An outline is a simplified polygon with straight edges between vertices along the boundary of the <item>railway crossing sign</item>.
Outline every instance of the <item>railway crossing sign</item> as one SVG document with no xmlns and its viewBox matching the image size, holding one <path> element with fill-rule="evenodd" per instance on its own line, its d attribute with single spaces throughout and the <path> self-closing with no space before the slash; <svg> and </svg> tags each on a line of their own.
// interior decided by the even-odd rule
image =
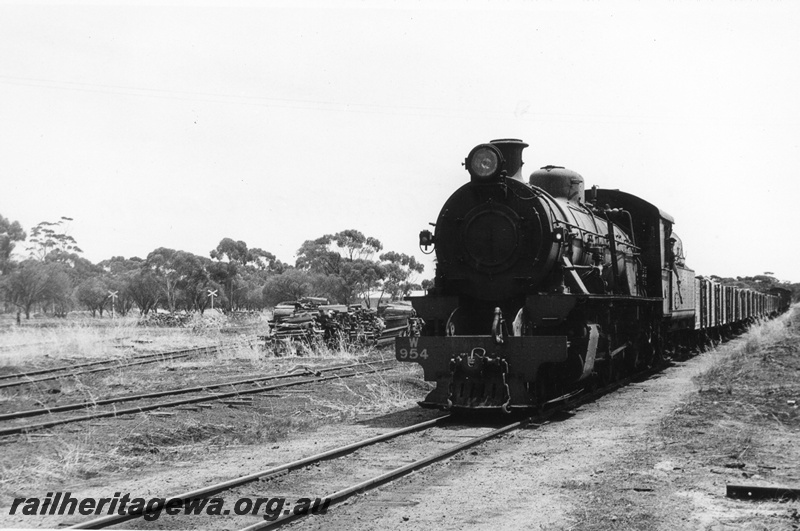
<svg viewBox="0 0 800 531">
<path fill-rule="evenodd" d="M 111 307 L 112 319 L 115 317 L 114 306 L 115 308 L 115 301 L 118 296 L 118 290 L 116 291 L 109 290 L 108 292 L 111 297 L 112 301 Z"/>
<path fill-rule="evenodd" d="M 211 299 L 211 308 L 213 311 L 214 305 L 213 306 L 214 298 L 214 297 L 218 295 L 218 291 L 216 290 L 209 289 L 207 290 L 208 294 L 208 298 L 209 296 Z"/>
</svg>

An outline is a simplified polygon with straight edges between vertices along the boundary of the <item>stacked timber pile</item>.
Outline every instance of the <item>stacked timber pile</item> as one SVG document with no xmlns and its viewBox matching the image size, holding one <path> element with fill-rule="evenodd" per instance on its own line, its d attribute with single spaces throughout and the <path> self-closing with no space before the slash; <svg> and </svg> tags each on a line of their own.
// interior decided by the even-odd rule
<svg viewBox="0 0 800 531">
<path fill-rule="evenodd" d="M 273 340 L 307 340 L 322 339 L 326 331 L 320 324 L 321 311 L 319 307 L 328 304 L 327 299 L 307 297 L 300 300 L 280 303 L 274 308 L 273 319 L 269 322 L 270 328 L 269 338 Z"/>
<path fill-rule="evenodd" d="M 375 310 L 364 308 L 358 304 L 347 307 L 328 307 L 323 310 L 324 315 L 322 321 L 326 332 L 325 339 L 329 346 L 336 347 L 346 344 L 374 345 L 380 337 L 385 325 Z"/>
<path fill-rule="evenodd" d="M 394 337 L 409 335 L 419 335 L 423 322 L 417 318 L 414 310 L 408 302 L 394 302 L 380 306 L 377 310 L 363 307 L 359 305 L 330 305 L 326 299 L 316 298 L 305 298 L 300 300 L 283 303 L 276 306 L 270 326 L 270 334 L 262 337 L 269 344 L 279 340 L 297 340 L 324 343 L 332 348 L 350 345 L 377 345 L 391 343 Z"/>
<path fill-rule="evenodd" d="M 420 319 L 416 318 L 416 313 L 409 301 L 394 301 L 385 305 L 381 305 L 378 310 L 378 314 L 384 321 L 385 327 L 378 342 L 379 344 L 390 343 L 396 337 L 411 335 L 419 335 L 420 327 L 417 326 Z"/>
</svg>

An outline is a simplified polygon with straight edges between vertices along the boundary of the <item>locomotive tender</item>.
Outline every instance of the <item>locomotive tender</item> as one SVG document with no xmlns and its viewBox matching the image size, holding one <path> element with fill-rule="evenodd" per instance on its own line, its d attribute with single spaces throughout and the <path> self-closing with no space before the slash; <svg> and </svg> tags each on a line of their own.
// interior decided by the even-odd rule
<svg viewBox="0 0 800 531">
<path fill-rule="evenodd" d="M 789 307 L 788 293 L 765 293 L 730 287 L 697 276 L 685 263 L 681 241 L 673 230 L 674 218 L 651 203 L 620 190 L 585 188 L 581 175 L 558 166 L 547 166 L 533 172 L 526 183 L 522 175 L 522 151 L 528 145 L 517 139 L 503 139 L 476 146 L 464 161 L 471 179 L 451 195 L 440 212 L 433 233 L 427 230 L 420 232 L 421 248 L 435 247 L 437 265 L 434 287 L 423 297 L 410 298 L 425 325 L 420 336 L 396 339 L 396 359 L 422 365 L 425 379 L 437 385 L 420 404 L 429 407 L 456 408 L 533 408 L 592 383 L 610 381 L 643 367 L 655 365 L 667 354 L 723 335 L 758 318 L 772 316 Z"/>
</svg>

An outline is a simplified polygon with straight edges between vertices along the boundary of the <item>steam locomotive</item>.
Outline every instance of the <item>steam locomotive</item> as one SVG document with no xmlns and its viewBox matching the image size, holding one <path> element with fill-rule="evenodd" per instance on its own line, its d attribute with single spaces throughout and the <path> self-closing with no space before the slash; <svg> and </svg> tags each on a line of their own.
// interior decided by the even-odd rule
<svg viewBox="0 0 800 531">
<path fill-rule="evenodd" d="M 437 264 L 434 286 L 426 296 L 411 298 L 415 311 L 426 322 L 419 337 L 398 338 L 394 344 L 398 361 L 420 363 L 426 380 L 437 384 L 420 405 L 439 408 L 502 409 L 539 407 L 594 383 L 611 381 L 638 369 L 658 364 L 664 357 L 728 333 L 756 319 L 777 314 L 789 307 L 789 293 L 765 293 L 728 287 L 697 276 L 686 265 L 681 240 L 673 229 L 674 219 L 653 204 L 620 190 L 586 188 L 580 174 L 558 166 L 546 166 L 533 172 L 526 183 L 522 175 L 522 152 L 528 144 L 516 139 L 500 139 L 476 146 L 463 162 L 471 178 L 448 198 L 439 214 L 433 233 L 426 229 L 419 234 L 421 249 L 435 248 Z"/>
</svg>

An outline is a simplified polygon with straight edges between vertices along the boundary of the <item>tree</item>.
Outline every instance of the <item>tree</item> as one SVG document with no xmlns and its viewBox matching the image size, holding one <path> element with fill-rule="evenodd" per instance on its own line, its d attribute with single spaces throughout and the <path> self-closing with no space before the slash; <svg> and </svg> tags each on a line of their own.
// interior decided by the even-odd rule
<svg viewBox="0 0 800 531">
<path fill-rule="evenodd" d="M 141 258 L 135 257 L 128 259 L 121 256 L 115 256 L 111 258 L 101 261 L 97 265 L 110 275 L 118 275 L 132 272 L 136 272 L 140 270 L 144 264 L 144 262 Z"/>
<path fill-rule="evenodd" d="M 380 259 L 388 263 L 384 264 L 385 278 L 383 285 L 383 290 L 390 295 L 392 299 L 397 299 L 408 295 L 413 289 L 420 289 L 420 286 L 414 282 L 416 274 L 424 272 L 424 265 L 418 262 L 415 257 L 391 251 L 380 255 Z"/>
<path fill-rule="evenodd" d="M 62 263 L 56 262 L 49 262 L 45 264 L 49 271 L 48 285 L 41 302 L 47 308 L 51 308 L 54 316 L 58 317 L 65 318 L 74 305 L 72 296 L 73 290 L 73 282 L 71 276 L 71 272 L 68 266 Z"/>
<path fill-rule="evenodd" d="M 361 297 L 365 302 L 368 308 L 370 306 L 369 293 L 380 286 L 380 281 L 385 278 L 386 272 L 382 265 L 374 261 L 363 259 L 357 259 L 352 261 L 346 261 L 342 266 L 342 271 L 340 275 L 346 287 L 345 296 L 343 302 L 346 304 L 354 303 L 357 298 Z"/>
<path fill-rule="evenodd" d="M 161 292 L 167 304 L 167 308 L 170 312 L 174 312 L 176 308 L 177 288 L 180 277 L 175 265 L 177 250 L 161 247 L 148 254 L 146 261 L 146 266 L 153 274 L 153 278 L 157 279 Z"/>
<path fill-rule="evenodd" d="M 342 263 L 347 261 L 352 262 L 356 260 L 371 260 L 374 254 L 383 248 L 382 244 L 377 238 L 367 237 L 359 231 L 354 229 L 348 229 L 332 235 L 325 235 L 314 240 L 306 240 L 297 252 L 296 267 L 326 274 L 340 274 Z"/>
<path fill-rule="evenodd" d="M 212 262 L 208 265 L 208 271 L 210 280 L 215 286 L 219 286 L 220 290 L 219 296 L 217 300 L 217 305 L 221 308 L 232 309 L 234 305 L 232 297 L 238 271 L 238 268 L 235 263 L 218 261 Z"/>
<path fill-rule="evenodd" d="M 331 250 L 330 246 L 333 240 L 333 235 L 325 235 L 314 240 L 306 240 L 297 252 L 296 268 L 328 275 L 338 275 L 340 272 L 341 263 L 343 259 L 339 253 Z"/>
<path fill-rule="evenodd" d="M 65 275 L 59 264 L 51 263 L 45 263 L 32 259 L 28 259 L 19 264 L 11 274 L 4 278 L 3 289 L 7 301 L 13 304 L 25 313 L 26 319 L 30 319 L 31 309 L 38 303 L 44 303 L 49 300 L 56 301 L 63 301 L 63 292 Z"/>
<path fill-rule="evenodd" d="M 72 278 L 79 282 L 86 279 L 103 273 L 103 269 L 99 266 L 94 264 L 87 259 L 78 255 L 77 253 L 55 249 L 50 252 L 45 258 L 45 262 L 59 262 L 64 264 L 72 270 L 71 274 Z"/>
<path fill-rule="evenodd" d="M 332 236 L 333 242 L 346 253 L 346 258 L 350 261 L 359 260 L 370 260 L 374 254 L 381 251 L 383 247 L 381 242 L 377 239 L 372 237 L 367 237 L 359 231 L 354 229 L 349 229 L 338 233 Z"/>
<path fill-rule="evenodd" d="M 252 260 L 252 256 L 247 247 L 247 244 L 243 241 L 236 241 L 230 238 L 223 238 L 215 249 L 210 252 L 211 258 L 219 260 L 227 259 L 228 261 L 243 265 Z"/>
<path fill-rule="evenodd" d="M 232 310 L 236 305 L 236 292 L 238 287 L 239 273 L 240 269 L 253 259 L 253 255 L 248 249 L 247 245 L 243 240 L 236 241 L 230 238 L 223 238 L 215 249 L 210 252 L 210 256 L 218 261 L 210 276 L 222 286 L 226 296 L 220 303 L 226 304 L 227 310 Z"/>
<path fill-rule="evenodd" d="M 22 241 L 27 237 L 18 221 L 13 222 L 0 215 L 0 275 L 4 275 L 8 273 L 12 264 L 10 258 L 15 246 L 15 242 Z"/>
<path fill-rule="evenodd" d="M 264 286 L 260 285 L 250 285 L 245 293 L 243 302 L 246 309 L 251 311 L 263 309 L 265 305 L 264 301 L 263 290 Z"/>
<path fill-rule="evenodd" d="M 79 248 L 75 239 L 71 236 L 67 234 L 67 230 L 65 226 L 66 222 L 72 221 L 72 218 L 62 216 L 60 220 L 56 222 L 50 222 L 44 221 L 39 223 L 32 229 L 28 240 L 29 244 L 28 249 L 34 257 L 40 260 L 44 260 L 51 251 L 58 250 L 68 253 L 82 253 L 83 251 Z"/>
<path fill-rule="evenodd" d="M 177 252 L 175 266 L 179 276 L 178 284 L 179 296 L 183 306 L 187 310 L 197 310 L 202 314 L 208 305 L 207 290 L 211 283 L 207 266 L 212 262 L 208 259 L 186 252 Z M 215 283 L 214 288 L 219 287 Z"/>
<path fill-rule="evenodd" d="M 117 314 L 124 316 L 133 308 L 135 302 L 130 291 L 130 283 L 135 273 L 129 273 L 118 276 L 107 276 L 105 281 L 107 289 L 116 293 L 116 300 L 112 299 L 111 303 L 113 311 Z"/>
<path fill-rule="evenodd" d="M 207 304 L 206 296 L 209 286 L 219 287 L 213 283 L 209 273 L 212 262 L 208 259 L 189 252 L 175 250 L 161 247 L 155 250 L 148 255 L 144 265 L 144 270 L 149 271 L 152 275 L 151 279 L 156 279 L 161 291 L 161 299 L 165 301 L 169 311 L 174 312 L 179 306 L 185 309 L 203 311 Z"/>
<path fill-rule="evenodd" d="M 256 268 L 249 266 L 241 270 L 237 278 L 236 288 L 233 295 L 236 307 L 251 310 L 262 309 L 265 305 L 263 295 L 263 289 L 270 278 L 281 275 L 264 269 Z"/>
<path fill-rule="evenodd" d="M 313 292 L 317 279 L 315 278 L 317 274 L 297 268 L 288 268 L 282 274 L 271 276 L 267 281 L 262 291 L 265 302 L 269 305 L 273 306 L 283 301 L 292 300 L 297 300 L 303 297 L 317 294 Z"/>
<path fill-rule="evenodd" d="M 94 318 L 99 310 L 101 318 L 106 306 L 110 300 L 108 285 L 104 280 L 99 277 L 94 277 L 85 280 L 78 285 L 75 290 L 75 296 L 79 303 L 85 306 L 91 313 Z"/>
<path fill-rule="evenodd" d="M 273 254 L 258 248 L 252 248 L 250 252 L 252 258 L 251 262 L 257 270 L 273 273 L 281 273 L 286 269 L 287 265 L 282 262 Z"/>
<path fill-rule="evenodd" d="M 224 297 L 219 301 L 229 310 L 261 304 L 261 295 L 254 298 L 253 293 L 260 293 L 267 276 L 257 277 L 257 271 L 267 275 L 283 272 L 287 267 L 271 253 L 259 248 L 249 249 L 244 241 L 237 241 L 230 238 L 223 238 L 215 249 L 210 252 L 210 256 L 218 261 L 209 266 L 209 273 L 212 280 L 220 284 L 224 292 Z"/>
<path fill-rule="evenodd" d="M 135 257 L 128 259 L 121 256 L 116 256 L 98 263 L 98 267 L 102 268 L 105 274 L 108 289 L 117 292 L 117 298 L 114 304 L 114 310 L 121 315 L 125 315 L 131 310 L 135 303 L 135 300 L 131 291 L 131 284 L 135 276 L 141 272 L 145 262 L 141 258 Z"/>
<path fill-rule="evenodd" d="M 144 268 L 137 273 L 133 275 L 128 283 L 127 290 L 128 294 L 138 307 L 141 314 L 146 316 L 150 311 L 156 308 L 161 298 L 161 286 L 158 278 L 153 272 Z"/>
<path fill-rule="evenodd" d="M 325 283 L 329 289 L 334 289 L 338 292 L 337 301 L 349 304 L 361 296 L 369 304 L 368 292 L 379 286 L 386 273 L 382 266 L 371 258 L 384 247 L 378 239 L 366 236 L 358 230 L 350 229 L 331 235 L 325 235 L 314 240 L 306 240 L 297 252 L 296 267 L 326 277 Z"/>
</svg>

